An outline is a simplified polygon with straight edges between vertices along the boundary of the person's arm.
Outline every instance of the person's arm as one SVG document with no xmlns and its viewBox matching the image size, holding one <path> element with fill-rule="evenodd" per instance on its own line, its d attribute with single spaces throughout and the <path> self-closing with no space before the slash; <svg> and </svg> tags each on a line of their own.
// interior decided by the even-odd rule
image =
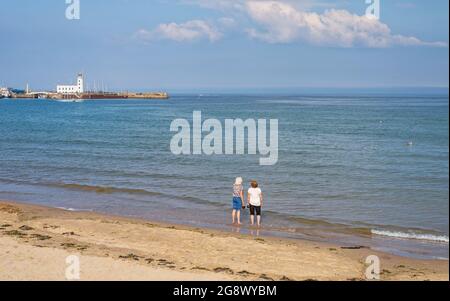
<svg viewBox="0 0 450 301">
<path fill-rule="evenodd" d="M 242 189 L 240 193 L 241 199 L 241 206 L 244 207 L 245 207 L 244 200 L 244 196 L 243 191 Z"/>
<path fill-rule="evenodd" d="M 261 191 L 260 195 L 261 207 L 263 206 L 263 194 Z"/>
</svg>

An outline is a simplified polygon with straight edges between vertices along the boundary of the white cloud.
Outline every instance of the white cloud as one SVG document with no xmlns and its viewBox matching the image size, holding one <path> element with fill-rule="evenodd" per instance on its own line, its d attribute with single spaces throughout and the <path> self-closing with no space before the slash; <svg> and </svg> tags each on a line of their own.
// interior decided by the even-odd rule
<svg viewBox="0 0 450 301">
<path fill-rule="evenodd" d="M 227 17 L 223 17 L 218 19 L 218 24 L 225 29 L 233 28 L 237 26 L 237 23 L 235 19 L 233 18 Z"/>
<path fill-rule="evenodd" d="M 377 20 L 362 16 L 352 14 L 346 10 L 339 10 L 333 9 L 325 11 L 323 14 L 303 11 L 287 3 L 276 1 L 247 1 L 246 6 L 249 17 L 261 27 L 260 29 L 251 28 L 246 31 L 252 37 L 266 42 L 275 43 L 307 42 L 315 45 L 319 45 L 343 47 L 350 47 L 357 46 L 379 48 L 389 47 L 398 45 L 403 46 L 432 46 L 445 47 L 448 43 L 438 42 L 425 42 L 418 39 L 418 38 L 392 34 L 390 28 L 385 24 Z"/>
<path fill-rule="evenodd" d="M 218 41 L 227 33 L 240 31 L 245 33 L 252 38 L 269 43 L 306 43 L 319 46 L 384 48 L 396 46 L 415 46 L 448 47 L 448 42 L 425 42 L 415 37 L 393 34 L 387 24 L 375 19 L 351 13 L 344 9 L 337 9 L 343 2 L 338 3 L 324 0 L 178 0 L 184 3 L 221 11 L 224 16 L 215 21 L 193 20 L 182 23 L 162 23 L 152 30 L 142 29 L 134 35 L 140 39 L 147 41 L 161 40 L 165 39 L 180 42 L 188 42 L 201 40 Z M 314 12 L 321 8 L 326 10 L 322 13 Z"/>
<path fill-rule="evenodd" d="M 189 42 L 204 39 L 214 42 L 218 40 L 222 37 L 222 34 L 214 25 L 202 20 L 191 20 L 184 23 L 166 23 L 160 24 L 153 30 L 140 29 L 135 36 L 140 39 L 147 41 L 158 40 L 171 40 L 179 42 Z"/>
<path fill-rule="evenodd" d="M 180 0 L 181 3 L 189 4 L 198 6 L 206 8 L 219 10 L 226 11 L 241 11 L 245 10 L 245 4 L 246 0 Z"/>
<path fill-rule="evenodd" d="M 263 2 L 269 0 L 179 0 L 181 3 L 195 5 L 206 8 L 214 9 L 228 12 L 235 11 L 246 11 L 246 4 L 250 1 L 258 1 Z M 309 9 L 321 7 L 335 7 L 346 3 L 346 1 L 337 2 L 332 0 L 321 0 L 323 1 L 315 0 L 279 0 L 289 4 L 297 8 L 306 10 Z"/>
</svg>

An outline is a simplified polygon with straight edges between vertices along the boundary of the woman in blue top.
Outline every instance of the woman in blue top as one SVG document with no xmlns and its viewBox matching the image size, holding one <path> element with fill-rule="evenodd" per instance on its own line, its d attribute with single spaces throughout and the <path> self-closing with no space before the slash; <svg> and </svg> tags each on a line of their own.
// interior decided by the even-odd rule
<svg viewBox="0 0 450 301">
<path fill-rule="evenodd" d="M 237 177 L 233 186 L 233 204 L 232 219 L 232 223 L 235 224 L 236 216 L 237 218 L 237 224 L 241 225 L 240 218 L 240 212 L 243 207 L 244 207 L 243 188 L 242 184 L 243 180 L 241 177 Z"/>
</svg>

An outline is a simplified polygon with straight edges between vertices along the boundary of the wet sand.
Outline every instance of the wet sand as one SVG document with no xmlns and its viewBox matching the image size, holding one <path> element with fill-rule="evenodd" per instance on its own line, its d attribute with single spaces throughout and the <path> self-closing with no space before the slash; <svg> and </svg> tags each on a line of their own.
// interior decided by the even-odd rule
<svg viewBox="0 0 450 301">
<path fill-rule="evenodd" d="M 228 232 L 151 222 L 144 220 L 86 212 L 76 212 L 0 200 L 0 280 L 66 280 L 67 256 L 76 254 L 80 259 L 80 280 L 298 280 L 365 280 L 366 258 L 370 255 L 378 255 L 381 265 L 380 280 L 449 280 L 448 260 L 421 260 L 401 257 L 374 251 L 360 246 L 346 245 L 335 245 L 308 241 L 254 236 Z"/>
</svg>

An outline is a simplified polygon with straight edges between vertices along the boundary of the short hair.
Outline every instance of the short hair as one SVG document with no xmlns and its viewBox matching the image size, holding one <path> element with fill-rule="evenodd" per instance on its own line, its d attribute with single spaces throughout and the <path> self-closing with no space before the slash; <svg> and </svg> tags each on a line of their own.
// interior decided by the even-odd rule
<svg viewBox="0 0 450 301">
<path fill-rule="evenodd" d="M 258 185 L 257 181 L 253 180 L 252 182 L 251 180 L 251 187 L 253 188 L 257 188 L 258 186 Z"/>
</svg>

